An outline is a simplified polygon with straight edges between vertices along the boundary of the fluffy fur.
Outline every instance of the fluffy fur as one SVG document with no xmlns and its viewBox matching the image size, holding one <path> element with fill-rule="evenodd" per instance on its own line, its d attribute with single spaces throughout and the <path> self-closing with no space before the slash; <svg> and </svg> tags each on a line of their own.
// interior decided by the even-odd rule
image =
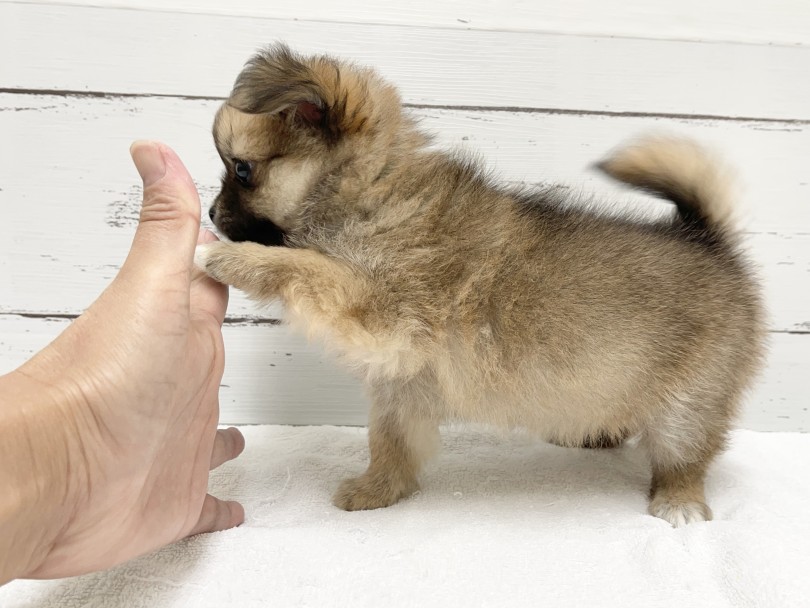
<svg viewBox="0 0 810 608">
<path fill-rule="evenodd" d="M 233 285 L 261 302 L 281 299 L 292 322 L 323 341 L 365 379 L 373 400 L 369 429 L 371 462 L 366 473 L 342 483 L 334 496 L 335 505 L 349 510 L 385 507 L 416 490 L 419 468 L 435 449 L 441 422 L 468 421 L 528 430 L 563 445 L 609 446 L 637 434 L 650 453 L 652 470 L 650 513 L 677 525 L 711 518 L 702 487 L 707 467 L 721 449 L 740 400 L 761 363 L 764 330 L 759 288 L 737 249 L 727 184 L 711 159 L 693 143 L 672 138 L 646 139 L 624 148 L 599 165 L 606 174 L 674 201 L 677 212 L 667 221 L 649 222 L 613 218 L 563 203 L 552 191 L 523 191 L 496 184 L 475 161 L 429 148 L 429 140 L 402 110 L 396 90 L 371 70 L 328 57 L 304 57 L 275 45 L 248 62 L 215 120 L 214 138 L 226 168 L 221 191 L 210 213 L 216 224 L 232 241 L 205 245 L 197 261 L 214 279 Z"/>
</svg>

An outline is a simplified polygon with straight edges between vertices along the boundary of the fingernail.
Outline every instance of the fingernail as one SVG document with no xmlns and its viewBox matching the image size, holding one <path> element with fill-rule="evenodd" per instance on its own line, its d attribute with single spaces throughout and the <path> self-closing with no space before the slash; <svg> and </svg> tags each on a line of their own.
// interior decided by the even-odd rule
<svg viewBox="0 0 810 608">
<path fill-rule="evenodd" d="M 134 163 L 142 179 L 144 187 L 148 187 L 156 182 L 164 176 L 166 171 L 166 164 L 159 146 L 156 142 L 146 141 L 135 141 L 130 148 L 130 153 Z"/>
<path fill-rule="evenodd" d="M 219 238 L 214 233 L 209 230 L 205 228 L 201 228 L 198 234 L 197 244 L 202 244 L 220 241 Z"/>
</svg>

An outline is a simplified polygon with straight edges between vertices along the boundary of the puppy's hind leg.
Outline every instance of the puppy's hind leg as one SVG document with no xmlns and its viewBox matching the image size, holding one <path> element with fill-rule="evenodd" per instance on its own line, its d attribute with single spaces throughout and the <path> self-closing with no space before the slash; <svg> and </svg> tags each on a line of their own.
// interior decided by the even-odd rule
<svg viewBox="0 0 810 608">
<path fill-rule="evenodd" d="M 375 387 L 369 429 L 370 464 L 366 472 L 358 477 L 342 481 L 333 498 L 333 503 L 340 508 L 348 511 L 372 509 L 386 507 L 418 490 L 417 476 L 424 462 L 434 454 L 438 446 L 438 423 L 431 417 L 428 392 L 416 387 L 417 381 L 406 383 L 392 382 Z"/>
<path fill-rule="evenodd" d="M 652 482 L 650 492 L 649 513 L 667 521 L 676 528 L 690 523 L 712 520 L 712 513 L 705 500 L 704 491 L 704 480 L 708 466 L 723 446 L 729 423 L 728 410 L 722 407 L 713 407 L 711 401 L 706 402 L 706 407 L 694 407 L 693 398 L 682 397 L 671 400 L 670 406 L 659 415 L 643 433 L 643 440 L 649 450 L 652 462 Z"/>
</svg>

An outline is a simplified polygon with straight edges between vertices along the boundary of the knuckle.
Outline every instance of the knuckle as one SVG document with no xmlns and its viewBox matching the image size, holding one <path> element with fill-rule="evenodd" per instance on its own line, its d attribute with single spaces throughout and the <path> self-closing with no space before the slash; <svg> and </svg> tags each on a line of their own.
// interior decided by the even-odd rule
<svg viewBox="0 0 810 608">
<path fill-rule="evenodd" d="M 194 203 L 180 194 L 175 192 L 162 190 L 155 192 L 145 192 L 140 217 L 141 222 L 199 222 L 199 211 Z"/>
</svg>

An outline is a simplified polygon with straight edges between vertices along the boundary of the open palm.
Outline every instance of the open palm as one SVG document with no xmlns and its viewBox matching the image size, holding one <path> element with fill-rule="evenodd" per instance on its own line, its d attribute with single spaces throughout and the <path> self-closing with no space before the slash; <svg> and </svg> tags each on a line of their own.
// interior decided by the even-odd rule
<svg viewBox="0 0 810 608">
<path fill-rule="evenodd" d="M 199 232 L 199 200 L 193 182 L 177 156 L 167 147 L 153 143 L 133 144 L 132 156 L 144 181 L 144 200 L 140 223 L 129 255 L 117 277 L 97 301 L 56 340 L 21 369 L 28 377 L 69 396 L 70 419 L 77 424 L 72 445 L 64 446 L 75 463 L 66 497 L 75 502 L 73 515 L 39 568 L 28 576 L 43 577 L 66 576 L 106 568 L 193 534 L 229 528 L 243 522 L 244 512 L 238 503 L 221 501 L 207 494 L 208 471 L 239 455 L 245 443 L 238 429 L 218 430 L 218 389 L 225 365 L 221 329 L 227 303 L 227 289 L 192 268 L 193 250 L 198 241 L 216 240 L 210 232 Z"/>
</svg>

